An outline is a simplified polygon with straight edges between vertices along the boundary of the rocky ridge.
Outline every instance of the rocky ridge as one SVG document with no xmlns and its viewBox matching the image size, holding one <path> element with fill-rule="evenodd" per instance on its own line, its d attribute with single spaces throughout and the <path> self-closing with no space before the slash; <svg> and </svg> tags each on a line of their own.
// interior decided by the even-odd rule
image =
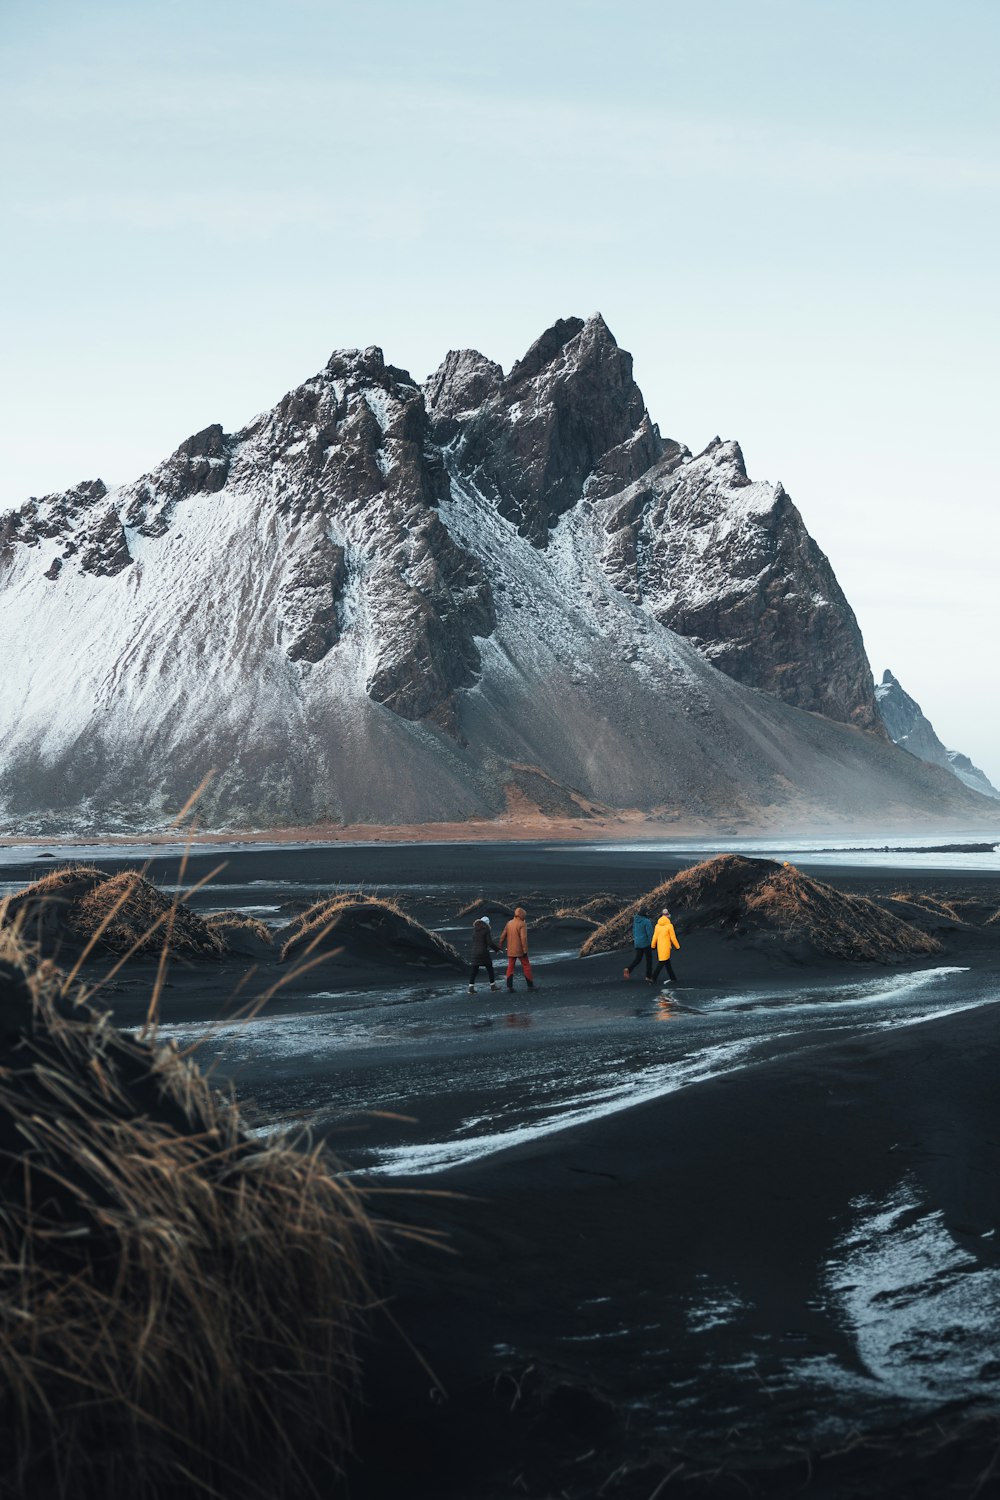
<svg viewBox="0 0 1000 1500">
<path fill-rule="evenodd" d="M 917 702 L 906 692 L 890 670 L 886 669 L 882 681 L 875 690 L 879 711 L 887 731 L 894 743 L 925 762 L 940 766 L 952 772 L 963 784 L 988 797 L 1000 799 L 1000 793 L 981 770 L 963 753 L 946 748 Z"/>
<path fill-rule="evenodd" d="M 599 317 L 559 320 L 508 373 L 476 351 L 453 351 L 423 386 L 373 348 L 335 352 L 325 368 L 234 435 L 207 426 L 149 474 L 111 493 L 98 479 L 37 500 L 0 519 L 0 624 L 20 650 L 0 684 L 0 823 L 15 827 L 152 826 L 214 770 L 204 812 L 219 825 L 421 821 L 500 814 L 527 784 L 554 787 L 568 807 L 643 808 L 666 818 L 865 818 L 868 809 L 975 815 L 980 799 L 896 751 L 883 734 L 858 626 L 829 566 L 782 487 L 751 483 L 737 445 L 716 443 L 699 456 L 659 432 L 632 377 L 632 362 Z"/>
<path fill-rule="evenodd" d="M 658 432 L 632 376 L 632 362 L 600 318 L 562 320 L 538 340 L 505 379 L 476 351 L 453 352 L 425 385 L 434 436 L 445 445 L 450 472 L 489 501 L 537 546 L 545 547 L 561 516 L 582 504 L 594 509 L 603 534 L 602 559 L 607 574 L 624 595 L 643 605 L 662 623 L 687 637 L 727 675 L 805 709 L 882 733 L 871 673 L 857 621 L 829 565 L 782 486 L 750 482 L 739 445 L 716 440 L 699 456 Z"/>
</svg>

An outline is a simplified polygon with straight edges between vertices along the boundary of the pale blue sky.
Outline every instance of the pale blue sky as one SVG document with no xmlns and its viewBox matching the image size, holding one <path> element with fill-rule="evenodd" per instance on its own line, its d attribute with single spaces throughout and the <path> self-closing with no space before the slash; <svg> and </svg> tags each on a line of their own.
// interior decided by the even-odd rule
<svg viewBox="0 0 1000 1500">
<path fill-rule="evenodd" d="M 91 476 L 130 479 L 211 420 L 234 429 L 320 366 L 335 346 L 380 343 L 391 360 L 425 376 L 448 348 L 474 344 L 508 366 L 556 316 L 599 310 L 635 359 L 637 377 L 661 429 L 699 449 L 715 432 L 741 440 L 753 476 L 784 481 L 831 560 L 859 616 L 877 675 L 889 664 L 943 734 L 1000 782 L 996 561 L 1000 530 L 995 446 L 1000 289 L 1000 3 L 996 0 L 657 0 L 533 0 L 501 4 L 228 0 L 4 0 L 0 10 L 0 137 L 4 174 L 0 506 Z"/>
</svg>

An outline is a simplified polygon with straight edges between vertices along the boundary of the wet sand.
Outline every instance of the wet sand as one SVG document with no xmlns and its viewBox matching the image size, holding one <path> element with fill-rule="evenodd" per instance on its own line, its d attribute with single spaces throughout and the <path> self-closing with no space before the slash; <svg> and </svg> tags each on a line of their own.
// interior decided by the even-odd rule
<svg viewBox="0 0 1000 1500">
<path fill-rule="evenodd" d="M 448 1245 L 429 1251 L 403 1239 L 381 1272 L 394 1326 L 380 1318 L 366 1355 L 368 1388 L 349 1493 L 367 1500 L 400 1493 L 476 1497 L 758 1493 L 873 1494 L 968 1494 L 1000 1441 L 988 1414 L 1000 1409 L 1000 1090 L 1000 931 L 946 935 L 947 953 L 930 962 L 892 967 L 796 961 L 714 934 L 681 935 L 680 991 L 661 1000 L 637 978 L 624 983 L 619 953 L 582 961 L 570 956 L 585 931 L 538 926 L 533 942 L 539 989 L 468 998 L 463 975 L 409 974 L 342 955 L 280 991 L 264 1013 L 271 1030 L 213 1043 L 198 1029 L 226 1009 L 247 962 L 172 967 L 162 1017 L 250 1101 L 258 1124 L 306 1120 L 379 1190 L 373 1202 L 397 1222 L 445 1233 Z M 474 895 L 538 912 L 609 890 L 627 901 L 694 859 L 659 849 L 342 847 L 233 852 L 225 872 L 193 904 L 254 908 L 269 921 L 337 884 L 384 889 L 464 949 L 468 923 L 454 915 Z M 815 873 L 853 891 L 934 890 L 1000 904 L 997 872 L 874 868 L 862 862 Z M 138 1023 L 148 998 L 148 968 L 123 974 L 107 997 L 122 1025 Z M 278 971 L 265 963 L 234 1002 L 271 984 Z M 2 872 L 7 882 L 39 872 L 32 859 Z M 157 879 L 176 879 L 174 856 L 153 865 Z M 197 853 L 188 879 L 207 873 L 213 855 Z M 940 1445 L 966 1418 L 977 1420 L 958 1442 Z M 413 1123 L 363 1113 L 388 1107 Z"/>
<path fill-rule="evenodd" d="M 439 1450 L 456 1442 L 455 1426 L 478 1421 L 496 1446 L 485 1464 L 471 1452 L 453 1493 L 493 1493 L 475 1488 L 480 1465 L 498 1486 L 526 1469 L 525 1493 L 551 1494 L 560 1468 L 572 1494 L 592 1494 L 621 1463 L 682 1465 L 686 1483 L 723 1465 L 768 1493 L 792 1450 L 810 1454 L 815 1465 L 861 1431 L 873 1441 L 968 1406 L 997 1410 L 997 1316 L 1000 1309 L 1000 1150 L 996 1076 L 1000 1053 L 993 1007 L 859 1039 L 820 1043 L 808 1053 L 702 1084 L 502 1157 L 437 1175 L 433 1186 L 469 1196 L 461 1201 L 398 1205 L 408 1219 L 448 1229 L 462 1261 L 442 1267 L 430 1254 L 408 1272 L 395 1311 L 450 1395 L 441 1405 L 418 1377 L 400 1390 L 401 1352 L 374 1361 L 395 1413 L 414 1424 L 430 1484 Z M 524 1377 L 534 1409 L 527 1423 L 504 1420 L 489 1386 L 502 1372 L 500 1401 Z M 871 1450 L 868 1493 L 895 1492 L 899 1459 Z M 563 1385 L 567 1410 L 541 1441 L 553 1389 Z M 943 1291 L 960 1280 L 966 1289 L 935 1310 L 934 1281 Z M 978 1477 L 957 1463 L 956 1480 Z M 370 1490 L 393 1483 L 392 1468 Z"/>
</svg>

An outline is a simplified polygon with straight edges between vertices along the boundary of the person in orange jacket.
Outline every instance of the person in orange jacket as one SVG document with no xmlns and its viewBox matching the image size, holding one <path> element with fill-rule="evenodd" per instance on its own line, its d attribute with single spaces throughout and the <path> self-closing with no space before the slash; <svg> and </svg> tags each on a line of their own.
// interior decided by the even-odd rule
<svg viewBox="0 0 1000 1500">
<path fill-rule="evenodd" d="M 652 975 L 653 981 L 656 981 L 662 969 L 666 968 L 668 978 L 671 983 L 677 983 L 671 962 L 671 951 L 680 947 L 668 909 L 664 908 L 653 933 L 653 946 L 658 960 Z"/>
<path fill-rule="evenodd" d="M 520 961 L 523 973 L 529 989 L 534 989 L 533 975 L 528 955 L 528 945 L 526 925 L 526 910 L 519 906 L 515 910 L 514 917 L 506 923 L 500 937 L 500 947 L 506 949 L 507 957 L 506 984 L 508 991 L 512 991 L 516 963 Z"/>
</svg>

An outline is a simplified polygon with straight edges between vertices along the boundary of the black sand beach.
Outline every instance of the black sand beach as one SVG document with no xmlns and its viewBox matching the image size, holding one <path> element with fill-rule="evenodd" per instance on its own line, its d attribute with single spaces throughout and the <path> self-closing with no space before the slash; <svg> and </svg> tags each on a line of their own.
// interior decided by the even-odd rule
<svg viewBox="0 0 1000 1500">
<path fill-rule="evenodd" d="M 367 1499 L 401 1493 L 463 1497 L 687 1493 L 970 1494 L 1000 1448 L 1000 1262 L 1000 1096 L 997 1092 L 1000 925 L 942 932 L 943 955 L 885 966 L 783 955 L 716 932 L 680 933 L 679 990 L 666 994 L 622 975 L 622 954 L 575 957 L 589 927 L 550 915 L 606 891 L 624 904 L 699 856 L 660 848 L 413 846 L 197 851 L 185 875 L 189 884 L 225 858 L 226 870 L 192 899 L 196 910 L 251 910 L 273 926 L 338 885 L 387 894 L 466 953 L 469 921 L 456 913 L 478 895 L 501 911 L 518 899 L 528 908 L 537 990 L 468 996 L 465 975 L 382 964 L 345 950 L 284 986 L 256 1020 L 212 1027 L 288 972 L 268 958 L 248 980 L 246 958 L 172 964 L 161 1010 L 166 1034 L 189 1046 L 250 1104 L 260 1129 L 300 1121 L 331 1141 L 346 1167 L 367 1177 L 386 1216 L 445 1235 L 434 1251 L 400 1238 L 381 1275 L 391 1317 L 375 1316 L 350 1494 Z M 1000 908 L 1000 874 L 986 861 L 928 854 L 899 866 L 858 853 L 811 871 L 839 888 L 863 893 L 932 892 Z M 103 994 L 121 1025 L 140 1025 L 148 1002 L 151 965 L 131 964 Z M 35 857 L 0 869 L 6 888 L 35 878 L 46 863 Z M 152 877 L 176 884 L 177 856 L 157 855 Z"/>
</svg>

